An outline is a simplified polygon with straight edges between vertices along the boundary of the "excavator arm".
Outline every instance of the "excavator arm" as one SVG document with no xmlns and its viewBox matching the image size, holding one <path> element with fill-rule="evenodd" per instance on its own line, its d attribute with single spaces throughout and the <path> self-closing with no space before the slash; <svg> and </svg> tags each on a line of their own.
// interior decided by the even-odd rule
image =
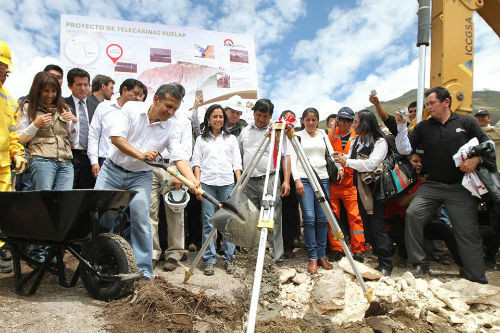
<svg viewBox="0 0 500 333">
<path fill-rule="evenodd" d="M 442 86 L 448 89 L 452 97 L 452 110 L 461 114 L 466 114 L 472 111 L 474 36 L 473 11 L 476 11 L 500 38 L 500 0 L 433 0 L 431 16 L 431 87 Z"/>
</svg>

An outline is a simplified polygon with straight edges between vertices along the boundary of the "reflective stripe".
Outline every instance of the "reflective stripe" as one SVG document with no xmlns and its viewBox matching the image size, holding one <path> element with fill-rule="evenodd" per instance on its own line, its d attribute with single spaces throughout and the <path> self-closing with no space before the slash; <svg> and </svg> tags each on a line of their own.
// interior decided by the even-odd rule
<svg viewBox="0 0 500 333">
<path fill-rule="evenodd" d="M 364 234 L 364 230 L 357 230 L 349 232 L 352 234 L 350 235 L 363 234 Z"/>
<path fill-rule="evenodd" d="M 0 97 L 1 97 L 9 101 L 14 101 L 14 99 L 10 96 L 7 95 L 0 92 Z"/>
<path fill-rule="evenodd" d="M 15 131 L 16 129 L 16 127 L 14 126 L 8 127 L 8 130 L 11 131 Z"/>
</svg>

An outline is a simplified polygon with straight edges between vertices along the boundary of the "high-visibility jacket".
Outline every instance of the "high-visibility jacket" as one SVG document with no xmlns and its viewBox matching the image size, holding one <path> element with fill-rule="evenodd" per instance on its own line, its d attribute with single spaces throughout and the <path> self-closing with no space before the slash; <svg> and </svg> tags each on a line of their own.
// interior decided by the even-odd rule
<svg viewBox="0 0 500 333">
<path fill-rule="evenodd" d="M 23 157 L 25 153 L 23 147 L 19 142 L 18 135 L 16 129 L 16 117 L 17 103 L 7 90 L 0 83 L 0 167 L 11 166 L 12 157 L 16 154 L 21 154 Z"/>
<path fill-rule="evenodd" d="M 365 241 L 363 225 L 359 211 L 357 200 L 357 190 L 353 184 L 353 178 L 354 170 L 348 167 L 344 167 L 344 178 L 342 183 L 331 183 L 330 190 L 330 202 L 335 214 L 340 218 L 340 207 L 339 200 L 342 200 L 345 208 L 346 208 L 350 232 L 351 244 L 351 249 L 353 253 L 359 253 L 364 252 L 364 245 Z M 337 152 L 342 152 L 348 155 L 352 142 L 356 139 L 356 135 L 353 130 L 345 147 L 342 147 L 342 143 L 340 131 L 337 127 L 334 132 L 329 134 L 329 138 L 333 148 Z M 336 240 L 330 227 L 328 225 L 328 237 L 331 250 L 343 252 L 340 242 Z"/>
<path fill-rule="evenodd" d="M 342 145 L 341 134 L 337 127 L 334 132 L 329 134 L 328 136 L 332 145 L 333 149 L 337 152 L 342 152 L 347 155 L 349 152 L 352 143 L 357 136 L 354 131 L 351 131 L 351 135 L 347 143 L 343 149 Z M 354 170 L 348 167 L 344 167 L 344 178 L 341 184 L 335 183 L 335 185 L 341 185 L 338 187 L 345 188 L 353 188 L 353 178 Z"/>
</svg>

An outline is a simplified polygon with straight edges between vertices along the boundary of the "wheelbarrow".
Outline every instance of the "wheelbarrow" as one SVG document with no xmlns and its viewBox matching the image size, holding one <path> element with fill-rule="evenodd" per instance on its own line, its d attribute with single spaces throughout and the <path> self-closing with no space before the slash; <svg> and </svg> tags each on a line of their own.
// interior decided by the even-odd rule
<svg viewBox="0 0 500 333">
<path fill-rule="evenodd" d="M 99 234 L 99 222 L 103 213 L 109 210 L 123 211 L 137 192 L 133 191 L 110 190 L 70 190 L 60 191 L 0 192 L 0 239 L 4 241 L 12 252 L 15 288 L 16 295 L 31 295 L 35 293 L 45 273 L 49 272 L 58 276 L 59 284 L 64 287 L 74 287 L 80 277 L 89 294 L 96 299 L 108 301 L 122 297 L 130 291 L 133 281 L 141 277 L 142 273 L 137 270 L 133 250 L 125 239 L 115 234 L 103 233 Z M 67 251 L 80 262 L 69 283 L 66 278 L 62 256 L 63 249 Z M 26 256 L 26 248 L 30 245 L 50 246 L 45 261 L 40 263 Z M 23 276 L 20 261 L 25 261 L 34 270 Z M 56 257 L 55 267 L 50 263 Z"/>
</svg>

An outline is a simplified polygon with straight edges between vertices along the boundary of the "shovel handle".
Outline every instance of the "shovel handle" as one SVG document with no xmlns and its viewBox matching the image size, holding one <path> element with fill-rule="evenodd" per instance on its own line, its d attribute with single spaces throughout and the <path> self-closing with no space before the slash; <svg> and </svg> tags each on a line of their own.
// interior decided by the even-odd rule
<svg viewBox="0 0 500 333">
<path fill-rule="evenodd" d="M 179 173 L 175 168 L 171 167 L 166 167 L 166 171 L 174 177 L 190 188 L 194 188 L 194 183 L 190 180 Z M 222 207 L 222 206 L 221 202 L 216 199 L 212 196 L 207 193 L 202 189 L 198 187 L 194 193 L 200 195 L 204 198 L 216 205 L 220 207 Z"/>
</svg>

